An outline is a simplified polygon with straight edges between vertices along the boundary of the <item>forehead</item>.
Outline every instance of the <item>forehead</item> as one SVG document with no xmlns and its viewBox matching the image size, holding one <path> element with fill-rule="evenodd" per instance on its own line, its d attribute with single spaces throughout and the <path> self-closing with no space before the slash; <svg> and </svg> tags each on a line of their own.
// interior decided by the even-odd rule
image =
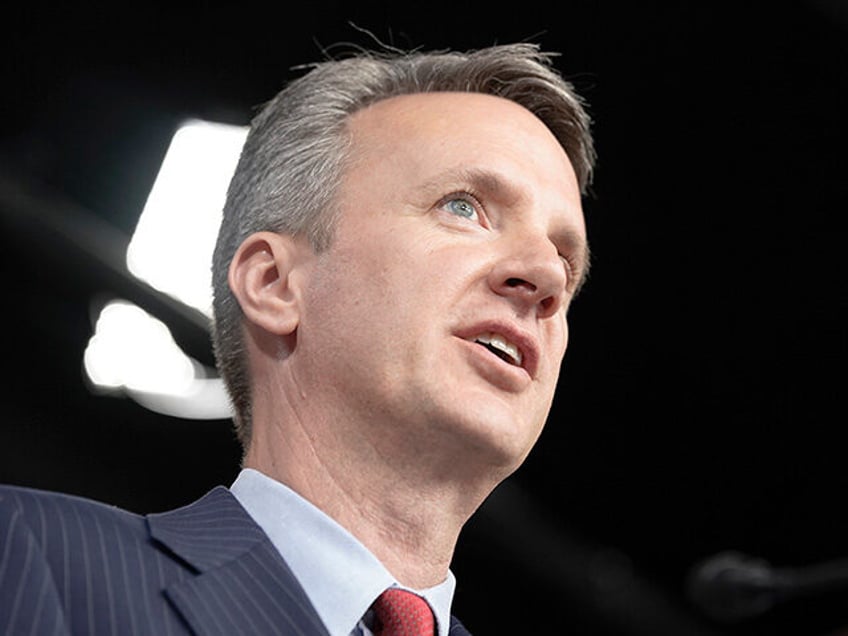
<svg viewBox="0 0 848 636">
<path fill-rule="evenodd" d="M 350 127 L 355 140 L 377 142 L 380 137 L 400 144 L 405 140 L 419 139 L 425 135 L 446 134 L 479 135 L 497 137 L 499 131 L 530 137 L 534 141 L 549 144 L 556 148 L 564 155 L 564 150 L 545 124 L 526 108 L 508 99 L 480 93 L 446 92 L 432 92 L 401 95 L 383 99 L 350 115 Z"/>
<path fill-rule="evenodd" d="M 562 208 L 570 216 L 577 214 L 582 218 L 581 198 L 575 173 L 563 148 L 545 124 L 526 108 L 507 99 L 479 93 L 452 93 L 446 92 L 403 95 L 382 100 L 352 115 L 348 124 L 352 142 L 348 177 L 386 185 L 390 183 L 397 189 L 425 189 L 429 186 L 436 190 L 466 174 L 493 175 L 487 182 L 496 184 L 501 192 L 542 206 L 554 214 Z"/>
</svg>

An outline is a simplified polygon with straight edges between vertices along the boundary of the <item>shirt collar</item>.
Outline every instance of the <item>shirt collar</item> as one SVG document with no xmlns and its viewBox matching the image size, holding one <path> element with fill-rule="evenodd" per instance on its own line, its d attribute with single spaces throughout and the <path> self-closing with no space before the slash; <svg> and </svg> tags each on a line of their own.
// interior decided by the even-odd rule
<svg viewBox="0 0 848 636">
<path fill-rule="evenodd" d="M 285 485 L 253 469 L 243 469 L 231 487 L 231 492 L 266 534 L 293 572 L 331 634 L 349 635 L 382 590 L 398 583 L 374 555 L 348 531 L 319 509 Z M 436 615 L 439 636 L 447 636 L 450 625 L 450 611 L 455 585 L 454 574 L 449 571 L 445 582 L 425 590 L 413 590 L 427 600 Z"/>
</svg>

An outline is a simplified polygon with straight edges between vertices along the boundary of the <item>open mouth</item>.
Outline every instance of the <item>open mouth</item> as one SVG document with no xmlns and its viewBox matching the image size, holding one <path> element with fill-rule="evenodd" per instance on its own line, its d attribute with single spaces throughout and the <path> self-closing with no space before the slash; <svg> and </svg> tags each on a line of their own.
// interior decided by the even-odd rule
<svg viewBox="0 0 848 636">
<path fill-rule="evenodd" d="M 492 353 L 511 365 L 521 367 L 523 360 L 523 355 L 516 345 L 506 340 L 503 336 L 493 333 L 479 334 L 474 338 L 474 342 L 486 348 Z"/>
</svg>

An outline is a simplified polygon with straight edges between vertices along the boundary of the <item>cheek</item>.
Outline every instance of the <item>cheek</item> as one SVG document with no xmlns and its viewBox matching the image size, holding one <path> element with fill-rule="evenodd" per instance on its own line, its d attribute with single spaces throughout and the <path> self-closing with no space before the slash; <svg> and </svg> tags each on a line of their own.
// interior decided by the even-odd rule
<svg viewBox="0 0 848 636">
<path fill-rule="evenodd" d="M 399 254 L 372 241 L 362 245 L 362 249 L 339 250 L 313 277 L 308 299 L 313 324 L 337 334 L 348 334 L 352 339 L 364 341 L 381 336 L 390 339 L 403 328 L 410 315 L 415 315 L 414 296 L 420 289 L 420 280 L 413 278 L 415 272 Z"/>
<path fill-rule="evenodd" d="M 569 336 L 568 325 L 564 317 L 561 322 L 552 323 L 549 327 L 547 334 L 547 340 L 550 353 L 548 357 L 550 368 L 549 372 L 554 386 L 558 379 L 560 372 L 562 363 L 567 349 L 568 340 Z"/>
<path fill-rule="evenodd" d="M 569 328 L 567 320 L 567 316 L 564 310 L 560 310 L 557 316 L 551 318 L 546 327 L 549 341 L 560 354 L 560 356 L 564 355 L 568 343 L 569 333 Z"/>
<path fill-rule="evenodd" d="M 562 325 L 561 330 L 561 345 L 560 362 L 564 356 L 567 349 L 569 338 L 569 330 L 567 321 L 565 317 L 563 317 Z"/>
</svg>

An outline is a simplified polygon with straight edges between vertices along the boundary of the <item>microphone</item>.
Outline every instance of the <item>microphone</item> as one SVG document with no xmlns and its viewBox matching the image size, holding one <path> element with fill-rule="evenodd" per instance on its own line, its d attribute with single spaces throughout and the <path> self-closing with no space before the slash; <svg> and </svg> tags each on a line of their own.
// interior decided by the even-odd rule
<svg viewBox="0 0 848 636">
<path fill-rule="evenodd" d="M 848 587 L 848 560 L 829 562 L 803 568 L 775 568 L 765 560 L 734 551 L 725 551 L 710 557 L 694 566 L 687 577 L 686 590 L 688 598 L 705 614 L 716 621 L 733 622 L 761 615 L 780 603 L 787 600 Z"/>
</svg>

